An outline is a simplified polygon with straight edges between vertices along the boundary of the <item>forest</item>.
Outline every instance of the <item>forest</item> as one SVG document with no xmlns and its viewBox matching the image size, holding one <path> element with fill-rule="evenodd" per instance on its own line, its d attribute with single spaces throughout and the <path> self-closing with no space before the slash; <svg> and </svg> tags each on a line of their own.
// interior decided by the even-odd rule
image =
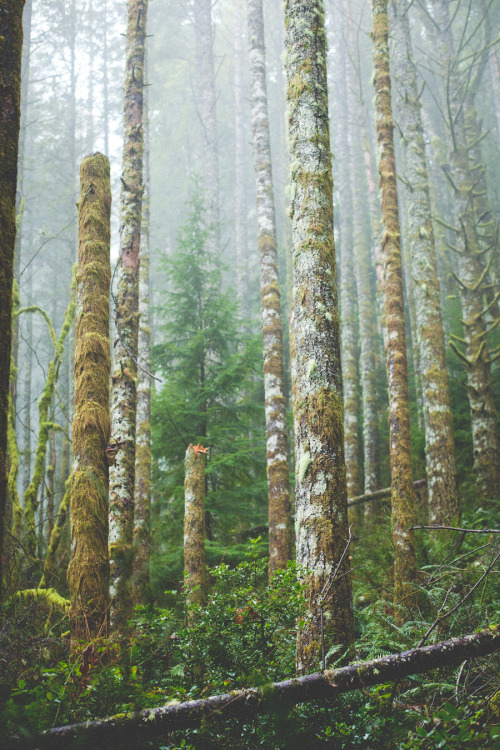
<svg viewBox="0 0 500 750">
<path fill-rule="evenodd" d="M 0 0 L 0 748 L 4 750 L 123 750 L 266 750 L 500 748 L 500 0 Z"/>
</svg>

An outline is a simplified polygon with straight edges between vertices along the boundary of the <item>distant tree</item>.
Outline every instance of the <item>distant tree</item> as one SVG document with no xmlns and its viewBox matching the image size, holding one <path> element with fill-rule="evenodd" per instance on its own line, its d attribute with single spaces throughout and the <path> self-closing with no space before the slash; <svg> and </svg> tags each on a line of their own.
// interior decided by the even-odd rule
<svg viewBox="0 0 500 750">
<path fill-rule="evenodd" d="M 176 250 L 162 261 L 170 291 L 159 310 L 163 342 L 154 345 L 153 361 L 156 372 L 161 372 L 165 382 L 153 398 L 153 457 L 156 468 L 154 479 L 155 488 L 162 498 L 161 539 L 153 570 L 166 565 L 165 577 L 173 582 L 182 573 L 182 522 L 184 511 L 184 461 L 188 443 L 200 443 L 210 450 L 206 471 L 207 562 L 219 562 L 228 543 L 238 541 L 247 530 L 259 527 L 261 533 L 266 521 L 265 435 L 261 426 L 264 422 L 260 346 L 255 337 L 245 337 L 242 333 L 232 290 L 220 293 L 221 266 L 206 252 L 210 237 L 200 184 L 195 183 L 185 224 L 179 231 Z"/>
<path fill-rule="evenodd" d="M 12 327 L 12 295 L 16 225 L 15 205 L 16 201 L 18 146 L 20 123 L 22 33 L 22 17 L 24 0 L 2 0 L 0 7 L 0 128 L 0 158 L 2 165 L 0 172 L 0 329 L 1 333 L 0 350 L 0 600 L 2 595 L 2 554 L 5 510 L 7 499 L 7 429 L 8 425 Z"/>
<path fill-rule="evenodd" d="M 193 7 L 194 15 L 195 49 L 196 60 L 195 79 L 196 104 L 200 124 L 201 144 L 201 167 L 203 171 L 203 181 L 206 199 L 206 206 L 209 231 L 207 250 L 212 256 L 220 254 L 220 216 L 218 131 L 216 105 L 217 99 L 215 83 L 214 44 L 214 27 L 212 13 L 212 0 L 194 0 Z"/>
<path fill-rule="evenodd" d="M 332 644 L 350 645 L 353 638 L 352 592 L 347 559 L 340 565 L 348 534 L 340 345 L 333 221 L 333 189 L 329 129 L 324 8 L 322 0 L 287 0 L 285 7 L 291 195 L 292 244 L 294 259 L 294 324 L 296 355 L 294 419 L 296 466 L 296 558 L 306 584 L 309 613 L 303 628 L 299 630 L 297 645 L 297 668 L 299 672 L 317 669 L 320 663 L 322 634 L 329 648 Z M 335 596 L 326 597 L 325 593 L 337 564 L 342 578 L 335 586 Z"/>
</svg>

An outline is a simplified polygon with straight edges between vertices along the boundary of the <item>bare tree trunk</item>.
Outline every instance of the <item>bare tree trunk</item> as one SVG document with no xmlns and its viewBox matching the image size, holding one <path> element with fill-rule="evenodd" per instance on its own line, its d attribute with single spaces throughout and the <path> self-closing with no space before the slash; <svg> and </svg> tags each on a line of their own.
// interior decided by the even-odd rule
<svg viewBox="0 0 500 750">
<path fill-rule="evenodd" d="M 109 293 L 111 276 L 110 259 L 110 218 L 111 200 L 109 159 L 100 153 L 84 158 L 80 170 L 81 187 L 79 205 L 78 315 L 76 330 L 75 369 L 75 408 L 73 424 L 73 442 L 74 464 L 71 492 L 71 557 L 68 574 L 71 604 L 70 617 L 71 645 L 73 650 L 79 649 L 81 640 L 85 642 L 106 634 L 109 611 L 108 510 L 108 492 L 109 482 L 106 450 L 110 432 L 109 403 L 110 353 L 109 328 Z"/>
<path fill-rule="evenodd" d="M 342 44 L 342 26 L 335 23 L 337 52 L 336 63 L 336 85 L 339 104 L 338 125 L 338 188 L 341 199 L 340 216 L 340 321 L 344 419 L 344 444 L 346 471 L 347 493 L 349 497 L 359 495 L 362 489 L 360 430 L 360 387 L 358 369 L 359 356 L 355 273 L 353 253 L 354 233 L 352 190 L 349 136 L 350 126 L 347 105 L 347 83 L 346 56 L 341 52 Z"/>
<path fill-rule="evenodd" d="M 393 12 L 392 19 L 394 44 L 393 51 L 394 59 L 393 72 L 396 82 L 396 102 L 400 132 L 404 134 L 402 149 L 404 181 L 407 204 L 408 237 L 416 316 L 417 336 L 424 408 L 427 482 L 431 521 L 442 524 L 459 522 L 460 513 L 452 418 L 436 256 L 431 214 L 431 209 L 417 72 L 413 60 L 408 12 L 410 0 L 399 0 L 392 4 Z"/>
<path fill-rule="evenodd" d="M 185 480 L 184 484 L 185 496 L 184 531 L 184 561 L 185 583 L 190 601 L 201 604 L 205 602 L 207 591 L 205 556 L 205 476 L 206 456 L 203 451 L 198 450 L 200 446 L 193 447 L 191 443 L 186 450 L 185 465 Z"/>
<path fill-rule="evenodd" d="M 124 91 L 124 142 L 120 215 L 120 248 L 117 298 L 115 304 L 116 337 L 114 344 L 114 368 L 112 376 L 112 406 L 111 410 L 112 436 L 120 444 L 115 463 L 110 473 L 110 524 L 109 528 L 110 590 L 112 601 L 112 620 L 118 628 L 125 628 L 131 608 L 130 578 L 132 569 L 132 555 L 134 512 L 137 395 L 136 390 L 139 322 L 139 261 L 143 184 L 143 103 L 147 0 L 128 0 L 127 57 Z"/>
<path fill-rule="evenodd" d="M 296 466 L 296 539 L 297 563 L 306 581 L 309 615 L 304 628 L 299 631 L 297 646 L 297 670 L 302 673 L 319 664 L 322 638 L 321 613 L 323 609 L 324 636 L 329 648 L 333 643 L 351 644 L 353 635 L 352 592 L 347 560 L 341 567 L 342 580 L 338 585 L 335 596 L 325 600 L 324 589 L 341 560 L 348 534 L 339 324 L 333 227 L 333 188 L 331 167 L 326 69 L 326 45 L 323 0 L 287 0 L 285 8 L 289 120 L 292 240 L 294 259 L 294 324 L 296 355 L 296 383 L 294 409 Z"/>
<path fill-rule="evenodd" d="M 248 271 L 247 212 L 246 189 L 246 146 L 247 138 L 246 123 L 247 119 L 246 100 L 244 86 L 244 27 L 243 0 L 234 0 L 234 55 L 235 125 L 235 254 L 236 288 L 240 314 L 244 321 L 244 329 L 248 329 L 249 306 Z"/>
<path fill-rule="evenodd" d="M 196 62 L 197 104 L 201 130 L 203 175 L 204 180 L 207 227 L 209 232 L 207 243 L 207 253 L 214 258 L 220 254 L 220 207 L 219 184 L 218 145 L 218 136 L 216 110 L 216 93 L 213 48 L 212 0 L 194 0 L 195 47 L 197 58 Z"/>
<path fill-rule="evenodd" d="M 350 156 L 348 166 L 351 173 L 350 185 L 352 194 L 351 201 L 352 208 L 354 272 L 358 302 L 360 345 L 360 373 L 363 413 L 364 493 L 373 492 L 379 488 L 379 456 L 377 372 L 377 332 L 376 323 L 378 310 L 374 301 L 371 273 L 372 262 L 365 218 L 367 211 L 366 201 L 362 197 L 366 184 L 359 113 L 359 83 L 353 61 L 353 51 L 344 45 L 343 49 L 346 59 L 346 72 L 348 117 L 350 138 Z M 341 198 L 345 197 L 341 190 Z M 349 491 L 348 485 L 348 496 L 352 497 Z"/>
<path fill-rule="evenodd" d="M 260 256 L 260 285 L 264 364 L 264 381 L 267 447 L 267 467 L 269 514 L 269 575 L 273 574 L 277 569 L 284 568 L 291 556 L 291 512 L 286 414 L 285 372 L 281 315 L 281 294 L 279 282 L 275 212 L 266 81 L 264 29 L 262 0 L 248 0 L 248 28 L 249 32 L 252 114 L 252 127 L 257 205 L 258 241 Z"/>
<path fill-rule="evenodd" d="M 409 607 L 416 601 L 413 586 L 416 575 L 415 543 L 413 533 L 407 530 L 415 523 L 415 501 L 412 477 L 406 343 L 397 189 L 393 137 L 393 124 L 389 62 L 387 0 L 372 0 L 374 55 L 374 78 L 377 119 L 378 164 L 382 197 L 382 216 L 383 230 L 382 249 L 384 257 L 384 283 L 386 300 L 387 350 L 387 372 L 389 388 L 389 411 L 393 538 L 395 551 L 394 580 L 394 597 L 398 620 L 403 617 L 402 606 Z"/>
</svg>

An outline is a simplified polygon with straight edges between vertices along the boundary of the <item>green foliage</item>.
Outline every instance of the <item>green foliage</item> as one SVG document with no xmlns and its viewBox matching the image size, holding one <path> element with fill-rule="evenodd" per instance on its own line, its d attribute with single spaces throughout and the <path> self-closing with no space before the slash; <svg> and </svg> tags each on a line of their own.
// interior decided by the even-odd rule
<svg viewBox="0 0 500 750">
<path fill-rule="evenodd" d="M 264 524 L 266 516 L 266 485 L 261 343 L 256 337 L 242 336 L 233 290 L 221 291 L 221 262 L 205 253 L 208 231 L 204 216 L 203 195 L 195 182 L 186 222 L 179 232 L 176 250 L 171 258 L 165 258 L 163 263 L 170 288 L 169 295 L 160 311 L 165 339 L 153 349 L 156 367 L 161 369 L 165 383 L 154 399 L 152 421 L 156 492 L 165 498 L 156 527 L 157 540 L 161 537 L 160 551 L 152 570 L 160 571 L 161 579 L 156 578 L 157 588 L 176 584 L 182 571 L 182 524 L 184 501 L 184 457 L 188 443 L 199 443 L 210 448 L 207 476 L 208 539 L 223 546 L 240 541 L 243 530 Z"/>
</svg>

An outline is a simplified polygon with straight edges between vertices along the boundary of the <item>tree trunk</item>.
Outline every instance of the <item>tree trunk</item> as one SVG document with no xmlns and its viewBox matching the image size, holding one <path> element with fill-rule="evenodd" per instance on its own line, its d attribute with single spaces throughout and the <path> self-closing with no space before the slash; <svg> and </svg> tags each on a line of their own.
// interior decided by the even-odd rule
<svg viewBox="0 0 500 750">
<path fill-rule="evenodd" d="M 360 429 L 360 389 L 358 369 L 359 354 L 358 347 L 358 324 L 353 249 L 354 230 L 351 173 L 351 163 L 349 143 L 349 134 L 350 126 L 347 106 L 346 57 L 342 52 L 342 26 L 335 23 L 337 52 L 336 61 L 336 85 L 339 111 L 338 118 L 338 187 L 340 199 L 340 318 L 344 421 L 344 442 L 347 490 L 348 496 L 357 496 L 362 491 Z"/>
<path fill-rule="evenodd" d="M 136 391 L 139 319 L 139 261 L 143 184 L 143 103 L 147 0 L 128 0 L 127 57 L 124 91 L 124 141 L 120 214 L 120 247 L 117 298 L 115 302 L 115 319 L 116 331 L 112 380 L 112 437 L 120 444 L 115 463 L 110 473 L 110 524 L 109 529 L 110 591 L 112 599 L 112 620 L 118 628 L 125 628 L 131 610 L 130 579 L 132 568 L 132 545 L 133 541 L 137 395 Z"/>
<path fill-rule="evenodd" d="M 490 655 L 500 648 L 500 636 L 492 629 L 435 644 L 332 670 L 274 683 L 263 688 L 249 688 L 222 695 L 154 708 L 74 725 L 52 728 L 30 741 L 13 739 L 5 750 L 25 749 L 49 750 L 66 749 L 71 741 L 78 741 L 78 747 L 109 750 L 128 744 L 167 735 L 171 731 L 198 726 L 210 719 L 215 721 L 235 717 L 243 719 L 272 711 L 278 702 L 289 708 L 297 704 L 322 700 L 332 701 L 339 694 L 393 681 L 398 682 L 409 675 L 422 673 L 443 667 L 458 666 L 462 660 Z"/>
<path fill-rule="evenodd" d="M 443 167 L 451 187 L 454 200 L 455 214 L 455 248 L 458 252 L 456 277 L 461 301 L 464 330 L 463 338 L 453 337 L 452 348 L 466 366 L 468 391 L 471 419 L 475 471 L 477 486 L 477 502 L 491 501 L 500 498 L 500 446 L 497 425 L 497 414 L 491 371 L 491 362 L 487 340 L 488 326 L 485 316 L 489 306 L 483 302 L 484 272 L 481 244 L 478 237 L 474 203 L 474 194 L 476 187 L 476 176 L 472 173 L 465 130 L 463 106 L 464 97 L 463 80 L 457 57 L 454 53 L 448 3 L 444 0 L 432 0 L 431 6 L 437 31 L 435 38 L 444 73 L 443 85 L 446 90 L 446 107 L 449 144 L 449 161 Z M 467 83 L 466 95 L 474 98 L 483 70 L 482 66 Z"/>
<path fill-rule="evenodd" d="M 185 496 L 184 531 L 184 561 L 185 583 L 190 601 L 200 604 L 205 602 L 207 592 L 205 554 L 205 476 L 206 456 L 204 452 L 196 450 L 191 443 L 186 450 L 185 465 L 185 480 L 184 484 Z"/>
<path fill-rule="evenodd" d="M 30 72 L 30 58 L 32 15 L 32 0 L 28 0 L 25 4 L 22 20 L 23 32 L 23 40 L 21 74 L 20 128 L 18 152 L 18 174 L 16 194 L 16 226 L 17 224 L 14 264 L 14 279 L 20 284 L 19 275 L 20 271 L 23 231 L 26 207 L 25 184 L 25 151 L 28 111 L 29 76 Z M 12 336 L 12 357 L 14 368 L 17 375 L 19 348 L 19 320 L 16 316 L 14 320 Z M 11 383 L 12 407 L 15 415 L 17 410 L 18 381 L 16 376 Z"/>
<path fill-rule="evenodd" d="M 68 582 L 71 602 L 70 617 L 71 645 L 73 650 L 77 650 L 81 641 L 87 642 L 105 634 L 109 615 L 108 508 L 108 494 L 109 482 L 106 450 L 110 433 L 109 401 L 110 353 L 109 328 L 110 250 L 110 219 L 111 199 L 109 159 L 100 153 L 84 158 L 80 170 L 79 230 L 78 289 L 78 312 L 76 328 L 75 365 L 75 407 L 73 425 L 73 442 L 74 464 L 71 491 L 71 557 L 68 573 Z"/>
<path fill-rule="evenodd" d="M 379 488 L 379 455 L 377 373 L 377 332 L 376 323 L 378 311 L 374 302 L 371 271 L 372 262 L 365 218 L 367 214 L 367 201 L 363 199 L 366 182 L 364 170 L 362 140 L 358 109 L 359 105 L 359 85 L 353 62 L 353 51 L 344 46 L 346 61 L 347 104 L 349 113 L 351 192 L 353 235 L 353 257 L 359 315 L 360 357 L 359 363 L 363 412 L 364 493 L 373 492 Z M 348 496 L 353 497 L 348 486 Z"/>
<path fill-rule="evenodd" d="M 142 211 L 139 280 L 139 312 L 138 357 L 137 417 L 135 471 L 135 486 L 133 578 L 132 597 L 135 604 L 144 602 L 147 597 L 149 585 L 150 529 L 151 483 L 151 390 L 152 384 L 150 375 L 151 363 L 150 265 L 149 244 L 150 189 L 149 168 L 149 118 L 147 93 L 146 89 L 144 99 L 144 191 Z"/>
<path fill-rule="evenodd" d="M 12 328 L 12 296 L 14 257 L 16 233 L 16 216 L 15 212 L 19 131 L 20 126 L 21 69 L 22 42 L 23 38 L 22 19 L 24 0 L 4 0 L 1 7 L 0 24 L 0 125 L 0 158 L 2 165 L 0 172 L 0 329 L 1 333 L 0 356 L 0 602 L 2 598 L 2 559 L 4 520 L 7 497 L 7 430 L 8 426 Z"/>
<path fill-rule="evenodd" d="M 69 303 L 59 337 L 55 341 L 55 335 L 51 324 L 51 334 L 54 345 L 54 355 L 49 364 L 45 385 L 38 404 L 39 417 L 38 436 L 33 472 L 30 483 L 24 494 L 24 506 L 27 529 L 25 547 L 27 552 L 28 564 L 30 568 L 29 577 L 33 575 L 40 561 L 36 559 L 36 546 L 37 542 L 36 529 L 36 516 L 38 504 L 38 494 L 44 475 L 48 441 L 50 432 L 49 411 L 55 392 L 64 353 L 65 342 L 75 319 L 75 300 L 74 285 L 72 282 Z M 19 311 L 30 313 L 41 310 L 34 306 Z"/>
<path fill-rule="evenodd" d="M 389 389 L 389 411 L 392 519 L 395 554 L 394 577 L 394 599 L 399 620 L 403 616 L 401 606 L 410 607 L 415 601 L 413 583 L 416 576 L 416 559 L 413 533 L 407 530 L 415 523 L 415 501 L 412 477 L 405 322 L 401 259 L 400 233 L 393 137 L 393 124 L 389 62 L 387 0 L 372 0 L 374 55 L 374 73 L 380 184 L 382 196 L 382 218 L 383 228 L 382 249 L 384 260 L 384 281 L 386 304 L 387 346 L 387 373 Z"/>
<path fill-rule="evenodd" d="M 234 83 L 235 99 L 234 103 L 235 113 L 235 248 L 236 288 L 240 314 L 243 320 L 243 330 L 249 330 L 248 250 L 247 233 L 246 167 L 246 144 L 248 139 L 246 126 L 247 118 L 247 107 L 244 84 L 244 17 L 242 8 L 244 0 L 234 0 Z"/>
<path fill-rule="evenodd" d="M 206 246 L 208 255 L 214 259 L 220 254 L 220 207 L 219 184 L 218 145 L 218 136 L 216 110 L 216 93 L 213 48 L 212 0 L 194 0 L 195 47 L 197 56 L 196 63 L 196 87 L 197 93 L 196 102 L 201 125 L 202 157 L 202 168 L 208 235 Z"/>
<path fill-rule="evenodd" d="M 304 628 L 299 631 L 297 646 L 297 669 L 303 673 L 319 664 L 322 636 L 320 607 L 324 608 L 324 634 L 326 643 L 349 645 L 353 637 L 352 593 L 350 575 L 344 575 L 334 597 L 324 601 L 323 590 L 343 554 L 348 534 L 340 346 L 333 222 L 333 188 L 331 167 L 326 70 L 326 45 L 323 0 L 287 0 L 285 7 L 290 151 L 292 246 L 294 257 L 294 325 L 296 356 L 296 381 L 294 410 L 296 465 L 296 539 L 297 563 L 306 582 L 309 614 Z M 340 569 L 341 574 L 348 573 L 348 561 Z"/>
<path fill-rule="evenodd" d="M 402 147 L 404 181 L 407 204 L 408 237 L 413 285 L 424 410 L 427 485 L 428 489 L 430 519 L 437 524 L 451 524 L 459 522 L 460 513 L 454 445 L 453 426 L 440 297 L 440 289 L 433 232 L 419 89 L 411 42 L 409 20 L 409 0 L 399 0 L 392 4 L 393 46 L 393 74 L 396 81 L 396 107 L 400 132 L 405 135 Z"/>
<path fill-rule="evenodd" d="M 264 26 L 262 0 L 248 0 L 248 20 L 251 85 L 252 127 L 257 205 L 258 243 L 260 255 L 260 284 L 262 329 L 263 335 L 265 410 L 266 418 L 268 497 L 269 507 L 269 575 L 273 574 L 277 569 L 284 568 L 291 556 L 291 512 L 286 414 L 285 372 L 281 315 L 281 296 L 278 271 L 278 261 L 268 107 L 265 60 Z"/>
</svg>

